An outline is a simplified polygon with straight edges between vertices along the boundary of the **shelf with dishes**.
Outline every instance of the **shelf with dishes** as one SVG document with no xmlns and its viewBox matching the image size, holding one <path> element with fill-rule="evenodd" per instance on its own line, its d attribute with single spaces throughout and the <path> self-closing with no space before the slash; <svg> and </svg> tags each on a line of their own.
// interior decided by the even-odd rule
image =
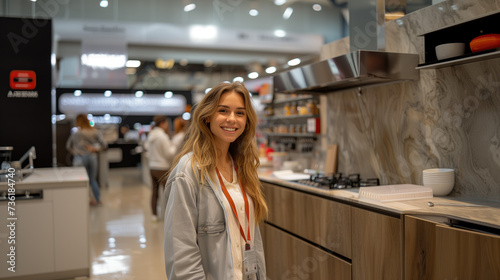
<svg viewBox="0 0 500 280">
<path fill-rule="evenodd" d="M 487 15 L 450 26 L 439 29 L 419 35 L 424 37 L 425 57 L 425 62 L 415 67 L 418 69 L 435 69 L 454 66 L 469 63 L 500 57 L 500 25 L 497 24 L 500 19 L 500 12 L 496 11 Z"/>
</svg>

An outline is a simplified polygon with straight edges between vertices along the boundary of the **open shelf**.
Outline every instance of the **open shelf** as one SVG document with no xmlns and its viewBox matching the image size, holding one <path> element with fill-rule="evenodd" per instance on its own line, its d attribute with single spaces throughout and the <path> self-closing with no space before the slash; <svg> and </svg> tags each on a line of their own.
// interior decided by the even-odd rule
<svg viewBox="0 0 500 280">
<path fill-rule="evenodd" d="M 435 69 L 480 61 L 500 57 L 500 48 L 487 50 L 473 53 L 470 48 L 470 42 L 476 37 L 487 34 L 500 34 L 500 26 L 498 23 L 500 20 L 500 13 L 498 10 L 489 14 L 460 23 L 428 32 L 419 36 L 424 36 L 425 58 L 425 63 L 419 64 L 415 69 Z M 464 55 L 441 60 L 436 59 L 435 47 L 442 44 L 451 43 L 459 43 L 457 42 L 465 43 L 465 51 Z"/>
<path fill-rule="evenodd" d="M 434 61 L 428 63 L 420 64 L 415 69 L 435 69 L 454 66 L 462 64 L 470 63 L 478 61 L 500 57 L 500 48 L 495 49 L 474 53 L 470 53 L 460 56 L 450 58 L 442 60 Z"/>
</svg>

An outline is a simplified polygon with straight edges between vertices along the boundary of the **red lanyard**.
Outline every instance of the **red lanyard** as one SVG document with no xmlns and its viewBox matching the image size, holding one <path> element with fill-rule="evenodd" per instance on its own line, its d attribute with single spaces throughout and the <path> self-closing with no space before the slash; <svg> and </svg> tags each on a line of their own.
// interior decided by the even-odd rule
<svg viewBox="0 0 500 280">
<path fill-rule="evenodd" d="M 246 250 L 250 250 L 250 246 L 248 242 L 251 240 L 250 233 L 249 211 L 249 205 L 246 193 L 240 180 L 240 182 L 241 189 L 244 199 L 246 216 L 247 218 L 248 231 L 247 232 L 248 236 L 248 240 L 245 236 L 244 231 L 239 220 L 239 219 L 234 202 L 232 199 L 225 186 L 222 179 L 217 167 L 216 166 L 216 171 L 222 190 L 228 201 L 239 224 L 240 228 L 240 233 L 246 243 L 245 248 Z M 237 168 L 236 171 L 237 173 Z"/>
</svg>

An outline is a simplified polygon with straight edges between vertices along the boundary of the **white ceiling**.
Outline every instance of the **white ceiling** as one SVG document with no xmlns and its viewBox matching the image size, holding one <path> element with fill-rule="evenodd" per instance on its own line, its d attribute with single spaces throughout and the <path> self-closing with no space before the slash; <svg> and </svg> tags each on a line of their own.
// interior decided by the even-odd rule
<svg viewBox="0 0 500 280">
<path fill-rule="evenodd" d="M 101 8 L 98 0 L 38 0 L 35 4 L 29 0 L 0 0 L 1 16 L 26 16 L 49 17 L 54 19 L 54 33 L 58 44 L 57 49 L 59 58 L 72 55 L 79 55 L 78 43 L 87 38 L 106 40 L 124 40 L 128 46 L 129 58 L 153 60 L 158 58 L 179 60 L 183 58 L 191 62 L 200 62 L 209 59 L 221 64 L 238 64 L 243 65 L 255 62 L 265 63 L 271 60 L 281 64 L 292 58 L 318 53 L 321 46 L 325 43 L 339 39 L 346 35 L 340 9 L 334 6 L 330 0 L 288 0 L 283 6 L 277 6 L 270 0 L 192 0 L 198 8 L 188 13 L 183 11 L 183 0 L 108 0 L 109 4 L 108 8 Z M 189 29 L 195 25 L 204 26 L 210 25 L 217 27 L 218 35 L 214 40 L 197 41 L 189 36 Z M 295 10 L 289 20 L 281 18 L 285 7 L 291 7 Z M 275 29 L 283 29 L 287 35 L 282 38 L 275 37 L 273 33 Z M 259 16 L 253 17 L 247 13 L 253 6 L 259 10 Z M 322 11 L 316 12 L 311 8 L 314 3 L 322 4 Z"/>
</svg>

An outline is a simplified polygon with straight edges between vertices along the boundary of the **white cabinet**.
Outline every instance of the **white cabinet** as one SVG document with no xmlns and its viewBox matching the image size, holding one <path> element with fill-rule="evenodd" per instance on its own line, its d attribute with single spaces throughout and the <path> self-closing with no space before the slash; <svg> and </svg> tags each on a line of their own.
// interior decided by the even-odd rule
<svg viewBox="0 0 500 280">
<path fill-rule="evenodd" d="M 89 257 L 88 250 L 89 246 L 88 233 L 88 191 L 84 188 L 68 188 L 64 189 L 59 189 L 54 191 L 54 202 L 53 206 L 54 222 L 54 236 L 55 242 L 54 246 L 55 256 L 55 271 L 65 271 L 79 269 L 88 269 L 89 265 Z"/>
<path fill-rule="evenodd" d="M 54 259 L 54 244 L 52 206 L 52 202 L 48 199 L 45 200 L 38 199 L 34 200 L 17 200 L 15 205 L 17 220 L 14 221 L 8 221 L 7 201 L 1 203 L 0 219 L 3 221 L 0 239 L 1 264 L 0 269 L 0 278 L 8 278 L 33 274 L 37 274 L 46 273 L 54 271 L 55 264 Z M 15 246 L 15 273 L 8 270 L 11 265 L 7 263 L 9 256 L 11 246 Z M 11 240 L 15 240 L 15 244 L 8 244 L 8 236 L 14 236 Z M 8 224 L 12 222 L 16 225 L 11 229 L 3 224 Z"/>
<path fill-rule="evenodd" d="M 31 279 L 67 279 L 82 276 L 89 276 L 89 230 L 88 181 L 77 182 L 54 183 L 52 188 L 41 184 L 43 196 L 31 199 L 23 199 L 23 194 L 27 189 L 33 194 L 36 190 L 37 184 L 27 185 L 17 184 L 16 189 L 17 197 L 15 201 L 15 210 L 16 214 L 15 229 L 11 234 L 9 229 L 5 224 L 10 222 L 7 209 L 7 200 L 0 201 L 0 218 L 3 222 L 0 234 L 0 279 L 10 279 L 14 277 L 19 277 L 26 280 Z M 13 244 L 8 244 L 9 236 L 15 234 L 15 272 L 8 271 L 8 254 Z"/>
</svg>

